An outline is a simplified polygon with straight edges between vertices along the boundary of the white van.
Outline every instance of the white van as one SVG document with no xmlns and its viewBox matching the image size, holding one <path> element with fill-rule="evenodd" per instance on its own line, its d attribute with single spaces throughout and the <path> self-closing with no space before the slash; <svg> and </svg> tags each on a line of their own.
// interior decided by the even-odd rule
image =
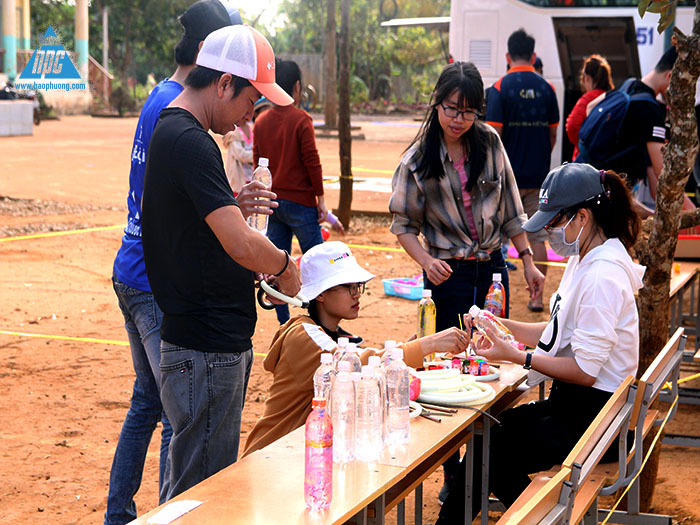
<svg viewBox="0 0 700 525">
<path fill-rule="evenodd" d="M 643 19 L 638 16 L 637 0 L 452 0 L 449 39 L 450 53 L 455 60 L 473 62 L 482 74 L 485 87 L 489 87 L 506 72 L 507 39 L 514 30 L 522 28 L 536 39 L 535 52 L 543 61 L 544 77 L 553 83 L 559 101 L 561 120 L 555 149 L 552 155 L 552 166 L 571 160 L 573 148 L 566 137 L 564 129 L 566 118 L 581 94 L 578 77 L 584 57 L 596 52 L 606 57 L 611 66 L 615 85 L 620 85 L 626 78 L 643 76 L 652 69 L 665 50 L 664 36 L 655 32 L 659 15 L 647 12 Z M 692 31 L 693 9 L 687 0 L 677 8 L 676 24 L 686 35 Z M 585 4 L 589 7 L 569 7 L 562 4 Z"/>
</svg>

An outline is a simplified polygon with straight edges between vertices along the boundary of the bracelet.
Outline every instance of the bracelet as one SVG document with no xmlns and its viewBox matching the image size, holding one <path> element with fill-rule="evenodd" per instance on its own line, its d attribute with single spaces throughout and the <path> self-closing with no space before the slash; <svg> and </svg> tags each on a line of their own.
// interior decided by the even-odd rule
<svg viewBox="0 0 700 525">
<path fill-rule="evenodd" d="M 275 277 L 278 277 L 282 275 L 286 270 L 289 264 L 290 258 L 291 258 L 289 254 L 286 250 L 283 250 L 286 256 L 286 260 L 284 265 L 282 269 L 279 273 L 274 274 Z"/>
<path fill-rule="evenodd" d="M 528 246 L 528 247 L 518 253 L 518 258 L 522 259 L 524 256 L 529 255 L 533 255 L 532 249 Z"/>
<path fill-rule="evenodd" d="M 527 351 L 526 354 L 525 361 L 523 365 L 523 369 L 530 370 L 532 367 L 531 362 L 533 354 L 533 352 L 531 351 Z"/>
</svg>

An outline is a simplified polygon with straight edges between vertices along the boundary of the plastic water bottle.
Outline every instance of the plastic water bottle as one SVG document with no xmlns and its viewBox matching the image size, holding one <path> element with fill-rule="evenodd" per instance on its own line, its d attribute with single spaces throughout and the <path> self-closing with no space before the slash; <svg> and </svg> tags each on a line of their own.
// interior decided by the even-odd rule
<svg viewBox="0 0 700 525">
<path fill-rule="evenodd" d="M 500 273 L 493 273 L 493 281 L 486 296 L 484 304 L 484 310 L 488 311 L 497 316 L 504 317 L 505 315 L 505 291 L 503 285 L 501 284 L 502 276 Z"/>
<path fill-rule="evenodd" d="M 338 364 L 343 361 L 349 362 L 351 366 L 351 372 L 361 372 L 362 365 L 358 353 L 356 343 L 347 343 L 343 349 L 336 350 L 335 366 L 335 370 L 338 371 Z"/>
<path fill-rule="evenodd" d="M 418 310 L 417 337 L 419 338 L 436 333 L 436 306 L 432 299 L 432 292 L 429 288 L 422 291 L 422 298 L 418 306 Z M 427 361 L 431 361 L 435 359 L 435 354 L 431 354 L 425 357 Z"/>
<path fill-rule="evenodd" d="M 326 399 L 320 398 L 314 398 L 312 402 L 312 411 L 307 418 L 305 425 L 305 463 L 304 494 L 306 506 L 313 510 L 319 510 L 329 508 L 332 497 L 333 446 L 333 429 L 331 421 L 326 409 Z"/>
<path fill-rule="evenodd" d="M 392 358 L 392 350 L 397 347 L 397 342 L 394 340 L 386 340 L 384 343 L 384 352 L 382 358 L 382 365 L 385 369 L 387 367 Z"/>
<path fill-rule="evenodd" d="M 349 343 L 349 338 L 345 337 L 339 337 L 337 343 L 337 348 L 333 356 L 333 366 L 335 371 L 338 372 L 338 363 L 340 362 L 341 358 L 344 354 Z"/>
<path fill-rule="evenodd" d="M 253 174 L 253 181 L 258 181 L 265 185 L 266 189 L 270 190 L 272 183 L 272 176 L 270 170 L 268 169 L 269 161 L 267 158 L 260 157 L 258 160 L 258 166 Z M 258 213 L 250 215 L 247 220 L 250 227 L 258 231 L 264 235 L 266 235 L 269 216 L 264 214 L 256 214 Z"/>
<path fill-rule="evenodd" d="M 469 309 L 469 313 L 472 318 L 472 321 L 479 334 L 487 339 L 485 320 L 490 321 L 492 328 L 499 337 L 507 342 L 516 346 L 518 344 L 511 331 L 490 312 L 481 309 L 474 305 Z"/>
<path fill-rule="evenodd" d="M 398 348 L 393 350 L 394 357 L 386 370 L 386 376 L 388 407 L 388 413 L 386 421 L 387 437 L 387 445 L 392 448 L 408 443 L 409 439 L 409 387 L 410 379 L 408 369 L 403 361 L 403 350 Z"/>
<path fill-rule="evenodd" d="M 339 370 L 333 383 L 332 398 L 332 416 L 334 445 L 333 450 L 333 461 L 340 463 L 351 462 L 354 458 L 355 436 L 355 385 L 350 374 L 350 364 L 344 361 L 339 364 Z"/>
<path fill-rule="evenodd" d="M 381 397 L 378 384 L 375 378 L 373 368 L 366 364 L 362 369 L 362 377 L 357 385 L 356 394 L 355 451 L 356 459 L 366 462 L 375 462 L 380 459 L 383 447 L 382 440 L 382 433 L 378 431 L 382 424 L 382 414 Z"/>
<path fill-rule="evenodd" d="M 321 364 L 317 369 L 313 376 L 314 390 L 314 398 L 323 398 L 329 401 L 333 379 L 335 372 L 333 365 L 333 355 L 329 353 L 322 353 L 320 357 Z"/>
<path fill-rule="evenodd" d="M 368 358 L 368 365 L 373 367 L 375 377 L 378 383 L 382 400 L 382 430 L 383 434 L 382 439 L 383 443 L 386 443 L 386 423 L 388 412 L 388 406 L 387 387 L 385 371 L 381 364 L 381 357 L 374 355 Z"/>
</svg>

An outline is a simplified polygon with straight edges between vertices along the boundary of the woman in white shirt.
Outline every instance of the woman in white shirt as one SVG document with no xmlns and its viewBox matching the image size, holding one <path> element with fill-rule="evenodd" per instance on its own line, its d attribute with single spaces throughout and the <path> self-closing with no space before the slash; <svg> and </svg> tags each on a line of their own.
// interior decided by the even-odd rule
<svg viewBox="0 0 700 525">
<path fill-rule="evenodd" d="M 557 254 L 570 258 L 559 287 L 550 300 L 550 318 L 548 322 L 528 323 L 502 319 L 518 341 L 535 348 L 534 352 L 520 350 L 488 332 L 492 345 L 477 349 L 477 353 L 491 360 L 507 360 L 530 369 L 528 384 L 534 385 L 549 377 L 554 380 L 548 399 L 507 410 L 498 416 L 501 424 L 494 427 L 491 434 L 490 489 L 506 506 L 510 506 L 531 481 L 528 474 L 548 469 L 562 461 L 625 377 L 637 374 L 639 341 L 638 316 L 634 295 L 641 287 L 645 268 L 633 262 L 628 252 L 636 242 L 641 223 L 633 208 L 632 197 L 624 181 L 613 171 L 600 171 L 588 164 L 565 164 L 551 171 L 542 185 L 538 210 L 522 228 L 530 232 L 546 229 L 550 246 Z M 441 511 L 437 525 L 464 521 L 463 473 L 455 482 Z M 475 461 L 474 494 L 480 494 L 480 465 Z M 472 498 L 475 503 L 474 516 L 479 512 L 479 498 Z M 466 315 L 465 324 L 471 327 L 471 318 Z"/>
</svg>

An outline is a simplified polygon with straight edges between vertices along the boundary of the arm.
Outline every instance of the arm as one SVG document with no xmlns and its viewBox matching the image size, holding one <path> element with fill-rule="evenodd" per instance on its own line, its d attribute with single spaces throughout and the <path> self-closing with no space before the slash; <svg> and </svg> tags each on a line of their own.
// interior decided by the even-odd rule
<svg viewBox="0 0 700 525">
<path fill-rule="evenodd" d="M 270 275 L 278 274 L 286 264 L 286 269 L 277 279 L 281 292 L 289 296 L 295 296 L 299 291 L 301 284 L 299 270 L 296 264 L 288 263 L 288 255 L 274 246 L 268 239 L 247 225 L 239 208 L 235 206 L 223 206 L 214 210 L 206 216 L 205 220 L 229 256 L 241 265 L 252 271 Z"/>
<path fill-rule="evenodd" d="M 557 133 L 558 126 L 554 125 L 556 126 L 550 126 L 549 129 L 550 146 L 551 150 L 553 150 L 556 143 Z"/>
<path fill-rule="evenodd" d="M 533 323 L 516 321 L 511 319 L 496 317 L 500 322 L 510 330 L 517 341 L 533 348 L 537 346 L 542 334 L 548 323 L 544 322 Z M 465 328 L 467 332 L 471 332 L 473 327 L 472 319 L 471 315 L 467 313 L 463 317 Z"/>
<path fill-rule="evenodd" d="M 656 196 L 658 184 L 658 178 L 660 175 L 663 168 L 663 154 L 662 150 L 663 144 L 660 142 L 647 142 L 647 149 L 652 165 L 652 169 L 647 169 L 647 181 L 650 193 L 655 200 Z M 695 209 L 695 205 L 690 200 L 684 193 L 682 210 L 691 210 Z"/>
<path fill-rule="evenodd" d="M 308 175 L 313 189 L 317 199 L 317 203 L 319 222 L 323 222 L 326 218 L 327 210 L 325 203 L 321 162 L 315 140 L 315 134 L 311 117 L 306 114 L 299 127 L 299 150 L 302 163 Z"/>
<path fill-rule="evenodd" d="M 416 234 L 410 233 L 404 233 L 397 236 L 399 242 L 409 255 L 413 259 L 424 269 L 429 279 L 433 284 L 438 285 L 445 281 L 450 277 L 452 270 L 450 266 L 446 262 L 431 256 L 423 247 L 420 243 Z"/>
<path fill-rule="evenodd" d="M 524 276 L 528 285 L 527 288 L 532 299 L 538 298 L 542 295 L 543 291 L 545 277 L 535 266 L 532 254 L 527 254 L 522 258 L 524 271 Z M 528 241 L 525 231 L 511 237 L 511 241 L 519 253 L 528 248 Z"/>
</svg>

